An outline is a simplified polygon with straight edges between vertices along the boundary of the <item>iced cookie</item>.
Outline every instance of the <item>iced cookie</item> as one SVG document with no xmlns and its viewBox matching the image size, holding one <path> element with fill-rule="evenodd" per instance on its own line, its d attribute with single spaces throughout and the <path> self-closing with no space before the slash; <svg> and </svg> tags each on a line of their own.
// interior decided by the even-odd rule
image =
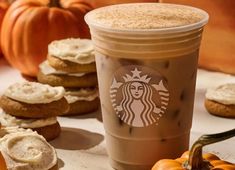
<svg viewBox="0 0 235 170">
<path fill-rule="evenodd" d="M 206 95 L 205 106 L 208 112 L 214 115 L 220 116 L 222 117 L 235 118 L 235 84 L 226 84 L 219 86 L 216 88 L 207 90 Z"/>
<path fill-rule="evenodd" d="M 78 39 L 70 38 L 72 39 L 67 39 L 54 41 L 48 45 L 48 57 L 47 59 L 50 65 L 57 70 L 59 70 L 71 73 L 79 73 L 96 72 L 95 59 L 95 54 L 93 45 L 91 40 L 87 39 Z"/>
<path fill-rule="evenodd" d="M 28 118 L 40 118 L 51 117 L 59 115 L 68 110 L 68 105 L 67 101 L 64 97 L 65 91 L 63 87 L 54 87 L 34 82 L 25 82 L 21 83 L 17 83 L 12 85 L 5 91 L 3 96 L 1 96 L 0 101 L 0 106 L 5 112 L 14 116 Z"/>
<path fill-rule="evenodd" d="M 12 127 L 16 126 L 22 128 L 29 129 L 33 129 L 31 130 L 36 131 L 41 135 L 48 141 L 52 140 L 59 136 L 61 131 L 61 129 L 56 117 L 52 117 L 40 119 L 24 119 L 12 116 L 12 115 L 7 114 L 3 111 L 1 112 L 0 110 L 0 123 L 5 127 Z"/>
<path fill-rule="evenodd" d="M 58 170 L 57 157 L 55 149 L 40 135 L 30 130 L 25 130 L 15 127 L 11 127 L 9 128 L 1 128 L 0 134 L 4 134 L 0 139 L 0 150 L 6 166 L 7 170 Z"/>
<path fill-rule="evenodd" d="M 38 72 L 37 78 L 40 83 L 48 84 L 52 86 L 60 86 L 72 88 L 79 87 L 86 87 L 97 86 L 97 76 L 96 72 L 84 73 L 70 73 L 62 71 L 56 70 L 52 67 L 49 65 L 48 61 L 44 61 L 46 62 L 41 63 L 39 67 L 40 69 L 39 74 Z"/>
<path fill-rule="evenodd" d="M 69 108 L 68 112 L 67 112 L 62 115 L 76 115 L 83 114 L 91 112 L 98 110 L 100 104 L 98 96 L 98 89 L 96 88 L 87 88 L 85 89 L 66 89 L 65 97 L 68 102 L 70 107 Z"/>
</svg>

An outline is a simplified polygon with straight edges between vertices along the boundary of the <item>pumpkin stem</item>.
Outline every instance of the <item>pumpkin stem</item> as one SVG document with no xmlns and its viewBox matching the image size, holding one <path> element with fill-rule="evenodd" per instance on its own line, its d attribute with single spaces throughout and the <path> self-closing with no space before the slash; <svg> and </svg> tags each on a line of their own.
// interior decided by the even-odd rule
<svg viewBox="0 0 235 170">
<path fill-rule="evenodd" d="M 189 170 L 210 170 L 212 166 L 211 167 L 210 163 L 204 160 L 203 161 L 202 152 L 202 148 L 207 145 L 212 144 L 217 142 L 222 141 L 235 136 L 235 129 L 233 129 L 228 131 L 216 134 L 204 135 L 201 136 L 193 145 L 190 151 L 189 155 L 189 159 L 188 163 L 186 163 L 185 167 Z"/>
<path fill-rule="evenodd" d="M 50 7 L 54 7 L 61 8 L 62 7 L 60 3 L 60 0 L 50 0 L 48 6 Z"/>
</svg>

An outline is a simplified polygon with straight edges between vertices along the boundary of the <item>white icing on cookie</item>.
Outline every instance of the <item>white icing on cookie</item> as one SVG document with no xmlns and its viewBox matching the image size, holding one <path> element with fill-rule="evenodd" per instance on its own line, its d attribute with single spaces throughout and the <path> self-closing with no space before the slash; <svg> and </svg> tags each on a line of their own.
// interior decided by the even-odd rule
<svg viewBox="0 0 235 170">
<path fill-rule="evenodd" d="M 68 72 L 60 71 L 55 69 L 49 65 L 48 61 L 43 61 L 45 62 L 42 62 L 39 66 L 40 69 L 43 74 L 48 75 L 52 74 L 61 75 L 65 75 L 72 76 L 81 77 L 85 75 L 87 73 L 66 73 Z"/>
<path fill-rule="evenodd" d="M 8 87 L 4 93 L 4 95 L 12 99 L 23 102 L 31 104 L 48 103 L 59 100 L 64 96 L 65 92 L 65 91 L 63 87 L 54 87 L 47 85 L 39 83 L 33 82 L 24 82 L 20 83 L 16 83 Z"/>
<path fill-rule="evenodd" d="M 98 89 L 94 88 L 95 89 L 86 88 L 88 89 L 82 89 L 75 91 L 66 91 L 65 94 L 65 98 L 67 99 L 68 103 L 73 103 L 77 101 L 91 101 L 95 100 L 98 96 Z"/>
<path fill-rule="evenodd" d="M 42 136 L 37 134 L 36 132 L 28 131 L 21 131 L 12 133 L 6 135 L 0 139 L 0 150 L 6 162 L 7 168 L 10 170 L 47 170 L 51 168 L 56 165 L 57 161 L 56 151 L 55 150 Z"/>
<path fill-rule="evenodd" d="M 56 117 L 52 117 L 41 119 L 25 119 L 17 118 L 13 116 L 9 115 L 11 114 L 7 114 L 4 112 L 3 111 L 0 115 L 0 122 L 2 126 L 8 127 L 17 126 L 21 128 L 38 128 L 48 126 L 56 123 L 57 122 L 57 118 Z"/>
<path fill-rule="evenodd" d="M 217 101 L 215 102 L 221 103 L 227 105 L 234 105 L 235 103 L 235 84 L 226 84 L 222 85 L 217 87 L 218 88 L 208 89 L 206 93 L 206 98 L 210 100 Z"/>
<path fill-rule="evenodd" d="M 54 41 L 50 43 L 48 47 L 48 51 L 49 55 L 51 55 L 55 57 L 57 57 L 63 60 L 67 60 L 75 63 L 82 64 L 91 64 L 89 63 L 95 62 L 95 54 L 93 45 L 91 40 L 87 39 L 76 39 L 72 38 L 70 39 L 66 39 Z"/>
<path fill-rule="evenodd" d="M 19 128 L 18 126 L 7 127 L 3 127 L 3 125 L 0 129 L 0 138 L 2 138 L 4 136 L 8 134 L 22 132 L 34 132 L 30 129 Z"/>
</svg>

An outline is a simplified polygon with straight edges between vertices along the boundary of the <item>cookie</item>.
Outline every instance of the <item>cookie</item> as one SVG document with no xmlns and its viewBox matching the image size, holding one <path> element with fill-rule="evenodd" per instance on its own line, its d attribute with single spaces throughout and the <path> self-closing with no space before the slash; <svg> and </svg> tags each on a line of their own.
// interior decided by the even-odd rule
<svg viewBox="0 0 235 170">
<path fill-rule="evenodd" d="M 223 84 L 225 85 L 221 85 L 213 89 L 208 89 L 206 93 L 205 106 L 205 107 L 209 113 L 210 113 L 213 115 L 230 118 L 235 118 L 235 84 Z"/>
<path fill-rule="evenodd" d="M 32 130 L 37 132 L 37 133 L 41 135 L 48 141 L 54 140 L 56 138 L 60 135 L 61 129 L 59 122 L 55 122 L 57 123 L 50 125 L 36 128 L 32 128 Z"/>
<path fill-rule="evenodd" d="M 57 155 L 55 149 L 40 135 L 36 133 L 38 132 L 32 132 L 30 129 L 26 130 L 19 128 L 15 127 L 12 127 L 8 128 L 1 128 L 0 130 L 0 134 L 6 133 L 1 137 L 0 142 L 0 148 L 2 156 L 2 157 L 7 168 L 8 169 L 27 169 L 40 170 L 44 169 L 51 170 L 57 170 L 58 166 Z"/>
<path fill-rule="evenodd" d="M 5 112 L 10 114 L 14 116 L 28 118 L 42 118 L 54 116 L 61 115 L 62 113 L 67 111 L 69 107 L 67 102 L 65 98 L 64 97 L 61 99 L 57 101 L 52 102 L 47 104 L 30 104 L 14 100 L 4 95 L 0 97 L 0 106 Z"/>
<path fill-rule="evenodd" d="M 61 129 L 56 117 L 52 117 L 40 119 L 26 119 L 15 117 L 6 113 L 3 111 L 1 112 L 0 110 L 0 122 L 2 126 L 7 127 L 16 127 L 28 129 L 33 129 L 31 130 L 36 131 L 41 135 L 48 141 L 52 140 L 59 136 L 60 134 Z"/>
<path fill-rule="evenodd" d="M 95 62 L 93 62 L 89 64 L 80 64 L 72 62 L 68 60 L 63 60 L 57 57 L 50 55 L 48 55 L 47 58 L 47 60 L 51 67 L 55 68 L 54 69 L 70 73 L 83 73 L 96 72 L 96 66 Z"/>
<path fill-rule="evenodd" d="M 97 77 L 96 73 L 80 73 L 75 75 L 57 74 L 46 74 L 44 73 L 40 70 L 37 76 L 38 81 L 41 83 L 48 84 L 52 86 L 60 86 L 72 88 L 81 87 L 88 87 L 97 86 L 98 82 L 97 81 Z"/>
<path fill-rule="evenodd" d="M 98 96 L 98 89 L 94 88 L 88 88 L 84 89 L 66 89 L 65 96 L 66 99 L 69 104 L 69 110 L 63 114 L 63 116 L 67 116 L 78 115 L 92 112 L 98 110 L 100 103 Z"/>
<path fill-rule="evenodd" d="M 22 83 L 18 83 L 14 84 L 7 89 L 4 93 L 4 95 L 0 97 L 0 106 L 5 112 L 14 116 L 28 118 L 42 118 L 56 116 L 61 114 L 67 111 L 69 107 L 67 101 L 64 97 L 65 92 L 63 87 L 51 87 L 51 86 L 33 82 L 24 82 Z"/>
<path fill-rule="evenodd" d="M 72 38 L 68 39 L 59 40 L 51 42 L 48 46 L 48 55 L 47 59 L 50 65 L 57 70 L 59 70 L 71 73 L 79 73 L 96 72 L 95 59 L 95 54 L 93 45 L 91 40 L 87 39 Z"/>
</svg>

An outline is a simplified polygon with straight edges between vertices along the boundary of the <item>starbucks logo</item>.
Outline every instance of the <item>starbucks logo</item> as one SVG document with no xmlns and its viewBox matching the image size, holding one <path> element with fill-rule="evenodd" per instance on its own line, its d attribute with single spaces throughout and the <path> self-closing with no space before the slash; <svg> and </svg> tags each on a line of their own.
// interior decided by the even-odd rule
<svg viewBox="0 0 235 170">
<path fill-rule="evenodd" d="M 110 88 L 110 94 L 112 105 L 117 115 L 121 120 L 129 125 L 136 127 L 145 127 L 154 124 L 158 124 L 158 122 L 164 113 L 166 112 L 169 101 L 169 93 L 164 78 L 158 73 L 156 71 L 149 68 L 138 66 L 128 66 L 120 68 L 115 74 Z"/>
</svg>

